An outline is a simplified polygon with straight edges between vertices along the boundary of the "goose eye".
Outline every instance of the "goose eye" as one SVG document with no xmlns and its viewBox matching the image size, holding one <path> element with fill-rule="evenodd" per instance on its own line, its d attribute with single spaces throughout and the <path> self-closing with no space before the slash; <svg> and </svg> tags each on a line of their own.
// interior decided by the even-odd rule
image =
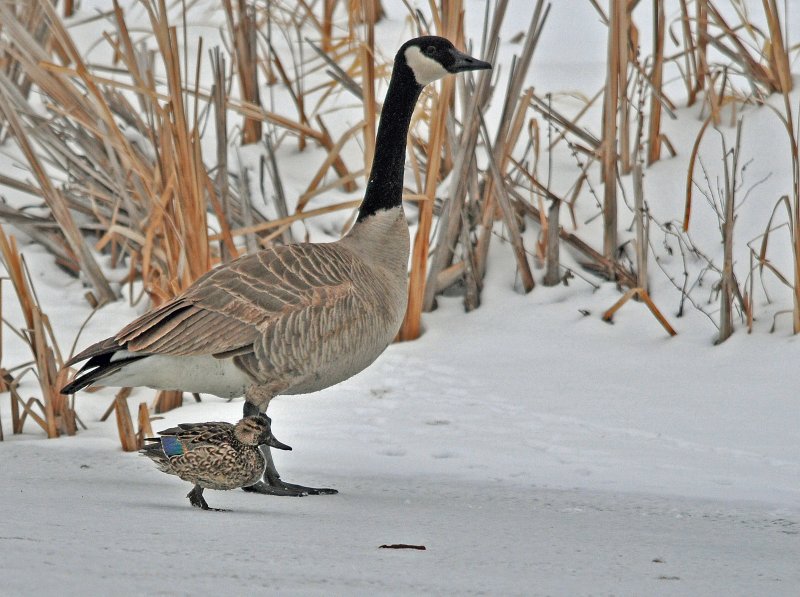
<svg viewBox="0 0 800 597">
<path fill-rule="evenodd" d="M 431 55 L 435 54 L 436 50 L 435 46 L 433 46 L 431 45 L 426 48 L 424 52 L 427 55 Z"/>
</svg>

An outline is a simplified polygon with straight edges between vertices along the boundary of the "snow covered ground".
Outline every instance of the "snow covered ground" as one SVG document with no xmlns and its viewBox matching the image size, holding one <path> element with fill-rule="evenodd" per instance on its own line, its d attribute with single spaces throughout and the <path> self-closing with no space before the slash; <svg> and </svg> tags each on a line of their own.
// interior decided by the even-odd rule
<svg viewBox="0 0 800 597">
<path fill-rule="evenodd" d="M 32 423 L 21 436 L 10 436 L 8 399 L 0 395 L 0 410 L 7 441 L 0 445 L 0 595 L 173 594 L 335 594 L 648 595 L 799 595 L 800 586 L 800 402 L 797 391 L 800 338 L 790 335 L 786 320 L 770 335 L 771 315 L 760 318 L 751 336 L 741 327 L 724 345 L 712 346 L 716 330 L 707 317 L 691 307 L 678 319 L 679 294 L 653 265 L 653 297 L 679 334 L 670 339 L 642 304 L 626 303 L 609 326 L 599 316 L 620 297 L 613 284 L 591 285 L 575 278 L 569 287 L 537 288 L 526 297 L 516 292 L 509 247 L 495 239 L 481 308 L 465 316 L 459 298 L 440 298 L 438 311 L 424 316 L 425 334 L 417 342 L 393 345 L 370 369 L 346 382 L 312 396 L 277 398 L 270 408 L 275 436 L 295 449 L 275 456 L 285 480 L 340 489 L 340 495 L 296 499 L 207 491 L 209 504 L 231 512 L 199 512 L 188 505 L 186 484 L 158 472 L 149 460 L 120 452 L 114 421 L 98 422 L 113 392 L 78 395 L 77 411 L 89 428 L 74 437 L 46 442 Z M 567 81 L 580 81 L 588 94 L 603 82 L 589 55 L 604 43 L 604 26 L 586 19 L 585 36 L 563 54 L 552 49 L 571 15 L 557 2 L 531 80 L 544 90 L 564 90 Z M 750 180 L 773 173 L 737 223 L 744 242 L 760 232 L 785 182 L 787 164 L 764 156 L 782 147 L 766 131 L 774 117 L 766 109 L 749 112 L 744 148 L 754 157 Z M 79 282 L 58 271 L 41 247 L 24 248 L 39 294 L 66 351 L 88 312 Z M 687 150 L 647 171 L 644 194 L 662 220 L 681 217 Z M 239 419 L 242 402 L 206 397 L 152 422 L 156 430 L 182 422 Z M 122 301 L 101 310 L 87 327 L 79 346 L 109 335 L 136 314 Z M 685 110 L 665 129 L 679 149 L 689 147 L 700 124 L 695 111 Z M 718 255 L 718 236 L 712 216 L 698 208 L 697 239 Z M 295 175 L 300 189 L 307 155 L 281 154 L 289 190 Z M 18 343 L 5 334 L 4 365 L 25 359 Z M 776 311 L 789 292 L 777 288 L 770 303 L 757 296 L 759 309 Z M 381 544 L 425 544 L 425 551 L 379 549 Z M 529 20 L 520 1 L 508 33 Z M 151 399 L 152 392 L 135 390 L 130 405 Z M 708 163 L 719 161 L 715 138 L 709 140 Z M 3 315 L 18 322 L 6 292 Z M 390 22 L 384 39 L 394 40 L 400 28 Z M 22 395 L 35 395 L 36 387 L 29 378 Z M 571 175 L 560 169 L 553 178 L 556 185 Z M 530 226 L 525 241 L 532 247 L 536 231 Z M 590 239 L 593 225 L 580 224 Z M 482 1 L 467 8 L 480 14 Z M 736 267 L 748 267 L 742 252 Z"/>
<path fill-rule="evenodd" d="M 231 509 L 227 513 L 199 512 L 184 497 L 190 486 L 156 471 L 149 460 L 119 451 L 114 422 L 97 423 L 110 394 L 79 396 L 78 410 L 91 429 L 73 437 L 48 442 L 32 432 L 0 445 L 2 465 L 0 540 L 4 595 L 30 591 L 32 569 L 42 594 L 131 593 L 180 594 L 222 592 L 240 595 L 260 587 L 276 594 L 756 595 L 796 595 L 800 582 L 800 456 L 800 412 L 793 363 L 799 347 L 796 339 L 737 335 L 721 347 L 711 347 L 708 337 L 679 327 L 680 336 L 669 340 L 641 305 L 626 306 L 612 327 L 595 315 L 618 296 L 611 286 L 593 294 L 540 288 L 527 298 L 502 289 L 501 275 L 493 275 L 487 300 L 464 327 L 459 301 L 451 299 L 426 320 L 428 332 L 417 342 L 392 346 L 371 369 L 338 386 L 312 396 L 277 398 L 271 409 L 276 437 L 295 448 L 276 457 L 286 480 L 339 488 L 339 496 L 272 498 L 239 492 L 206 492 L 211 506 Z M 239 418 L 241 403 L 207 397 L 154 421 L 156 430 L 181 422 Z M 427 551 L 397 551 L 378 548 L 393 543 L 426 545 Z M 142 390 L 131 401 L 150 399 Z"/>
<path fill-rule="evenodd" d="M 549 489 L 518 481 L 495 480 L 482 474 L 462 479 L 390 474 L 391 462 L 367 475 L 317 468 L 323 461 L 293 474 L 334 484 L 344 491 L 333 497 L 271 500 L 241 492 L 207 495 L 214 505 L 232 508 L 228 513 L 203 512 L 190 508 L 175 483 L 150 469 L 142 458 L 122 457 L 102 442 L 82 440 L 66 447 L 49 442 L 14 444 L 3 462 L 36 461 L 40 467 L 5 470 L 0 499 L 16 506 L 0 524 L 3 594 L 70 595 L 195 595 L 199 594 L 410 595 L 796 595 L 800 577 L 797 570 L 798 520 L 771 509 L 730 501 L 704 501 L 643 494 Z M 426 545 L 427 551 L 379 549 L 380 544 L 401 542 Z"/>
</svg>

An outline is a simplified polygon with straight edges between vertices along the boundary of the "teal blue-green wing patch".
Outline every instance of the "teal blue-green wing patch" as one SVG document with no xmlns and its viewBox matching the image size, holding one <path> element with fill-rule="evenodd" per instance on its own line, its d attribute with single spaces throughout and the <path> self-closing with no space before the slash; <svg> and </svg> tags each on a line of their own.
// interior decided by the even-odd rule
<svg viewBox="0 0 800 597">
<path fill-rule="evenodd" d="M 163 436 L 161 439 L 161 446 L 166 456 L 170 458 L 184 455 L 184 448 L 182 442 L 177 437 L 171 436 Z"/>
</svg>

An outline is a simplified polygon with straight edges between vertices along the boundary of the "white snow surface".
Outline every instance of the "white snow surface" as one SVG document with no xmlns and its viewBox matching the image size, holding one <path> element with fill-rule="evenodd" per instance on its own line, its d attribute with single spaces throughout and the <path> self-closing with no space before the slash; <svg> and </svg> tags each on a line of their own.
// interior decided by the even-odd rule
<svg viewBox="0 0 800 597">
<path fill-rule="evenodd" d="M 800 591 L 800 401 L 797 390 L 800 338 L 791 335 L 786 315 L 770 335 L 773 312 L 790 304 L 788 291 L 767 281 L 772 301 L 756 296 L 760 317 L 750 335 L 738 320 L 736 334 L 717 347 L 712 320 L 688 304 L 679 318 L 680 295 L 652 263 L 652 296 L 679 334 L 670 339 L 642 303 L 628 302 L 608 325 L 599 316 L 621 296 L 615 285 L 573 279 L 568 287 L 537 288 L 527 296 L 517 292 L 510 247 L 496 237 L 480 309 L 465 315 L 459 297 L 440 297 L 437 310 L 424 316 L 425 334 L 415 342 L 391 345 L 372 367 L 342 384 L 312 395 L 275 398 L 270 408 L 275 436 L 295 449 L 275 456 L 286 481 L 339 488 L 339 495 L 280 498 L 232 492 L 205 492 L 209 504 L 230 512 L 202 512 L 188 506 L 186 483 L 159 473 L 148 459 L 121 452 L 114 419 L 99 423 L 114 390 L 78 394 L 75 408 L 88 427 L 74 437 L 48 441 L 30 420 L 22 435 L 11 436 L 9 400 L 0 394 L 0 415 L 6 439 L 0 447 L 0 595 L 206 594 L 395 595 L 799 595 Z M 599 83 L 605 30 L 588 3 L 555 3 L 547 34 L 530 79 L 545 90 L 562 91 L 572 84 L 592 94 Z M 741 212 L 742 244 L 763 231 L 772 206 L 785 187 L 788 163 L 781 163 L 780 130 L 769 110 L 747 108 L 744 149 L 752 159 L 750 181 L 772 174 Z M 40 298 L 65 352 L 89 312 L 80 283 L 54 267 L 50 255 L 20 238 Z M 665 123 L 666 132 L 682 153 L 647 170 L 644 195 L 662 221 L 681 218 L 688 151 L 700 125 L 695 108 L 679 110 L 679 121 Z M 183 422 L 239 419 L 243 402 L 206 396 L 152 422 L 156 431 Z M 110 335 L 145 308 L 120 302 L 101 309 L 85 328 L 78 348 Z M 287 149 L 278 153 L 288 196 L 303 191 L 311 157 Z M 716 258 L 721 252 L 718 229 L 698 198 L 695 237 Z M 386 56 L 403 40 L 402 9 L 385 2 L 395 19 L 380 26 Z M 565 5 L 579 11 L 586 35 L 560 53 L 553 50 L 559 32 L 577 19 Z M 349 215 L 341 212 L 308 227 L 313 240 L 331 240 Z M 29 359 L 21 343 L 5 330 L 2 365 L 11 366 Z M 507 36 L 528 25 L 530 2 L 512 3 Z M 598 224 L 585 209 L 578 231 L 599 245 Z M 6 285 L 2 316 L 18 324 L 21 318 Z M 556 190 L 574 176 L 557 157 L 553 180 Z M 327 115 L 331 129 L 346 130 L 360 116 L 346 113 L 340 121 Z M 719 162 L 719 141 L 710 136 L 705 153 L 708 164 Z M 128 399 L 131 409 L 152 398 L 152 391 L 139 389 Z M 30 374 L 20 388 L 25 399 L 39 392 Z M 380 549 L 381 544 L 425 545 L 426 551 Z M 680 273 L 680 259 L 663 254 L 662 265 Z M 518 46 L 506 43 L 500 60 L 507 65 Z M 770 246 L 777 263 L 786 258 L 788 246 Z M 744 280 L 748 255 L 739 253 L 736 267 Z M 483 2 L 468 2 L 468 15 L 482 15 Z M 0 159 L 8 166 L 16 154 L 7 144 Z M 533 247 L 537 230 L 526 230 L 526 246 Z M 481 23 L 467 22 L 477 40 Z M 717 316 L 714 304 L 702 304 L 712 316 Z M 338 191 L 318 201 L 342 199 Z M 357 165 L 357 151 L 344 157 Z"/>
<path fill-rule="evenodd" d="M 798 349 L 796 338 L 736 335 L 719 348 L 691 329 L 670 340 L 638 303 L 621 311 L 614 326 L 599 321 L 598 310 L 618 297 L 611 285 L 594 294 L 539 288 L 529 297 L 501 289 L 500 275 L 491 276 L 483 307 L 467 316 L 456 299 L 440 300 L 440 310 L 426 318 L 427 333 L 417 342 L 393 345 L 369 370 L 337 386 L 310 396 L 277 398 L 270 409 L 275 435 L 295 450 L 276 454 L 279 469 L 288 481 L 339 488 L 340 495 L 279 498 L 232 492 L 205 492 L 211 506 L 231 509 L 223 513 L 197 511 L 184 496 L 190 485 L 158 472 L 148 459 L 120 452 L 114 421 L 97 423 L 112 393 L 79 394 L 77 409 L 90 428 L 73 438 L 45 441 L 34 427 L 0 445 L 2 464 L 0 543 L 3 594 L 25 595 L 31 588 L 31 562 L 37 562 L 36 585 L 41 594 L 190 594 L 200 592 L 291 594 L 691 595 L 796 595 L 800 580 L 797 556 L 800 545 L 799 405 L 792 366 Z M 238 419 L 242 402 L 206 397 L 154 421 L 155 430 L 183 422 Z M 427 551 L 393 551 L 378 546 L 396 543 L 426 545 Z M 141 389 L 131 399 L 131 407 L 152 395 Z"/>
</svg>

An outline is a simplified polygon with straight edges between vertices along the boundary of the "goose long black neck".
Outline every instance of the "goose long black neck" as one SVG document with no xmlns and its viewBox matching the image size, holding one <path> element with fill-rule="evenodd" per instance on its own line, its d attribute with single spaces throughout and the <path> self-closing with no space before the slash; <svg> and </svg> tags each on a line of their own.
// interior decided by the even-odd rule
<svg viewBox="0 0 800 597">
<path fill-rule="evenodd" d="M 376 137 L 375 150 L 372 166 L 364 198 L 361 204 L 357 223 L 379 211 L 399 207 L 402 202 L 402 196 L 407 135 L 414 108 L 422 90 L 422 86 L 418 84 L 411 70 L 403 59 L 397 59 L 395 64 L 383 108 Z"/>
</svg>

